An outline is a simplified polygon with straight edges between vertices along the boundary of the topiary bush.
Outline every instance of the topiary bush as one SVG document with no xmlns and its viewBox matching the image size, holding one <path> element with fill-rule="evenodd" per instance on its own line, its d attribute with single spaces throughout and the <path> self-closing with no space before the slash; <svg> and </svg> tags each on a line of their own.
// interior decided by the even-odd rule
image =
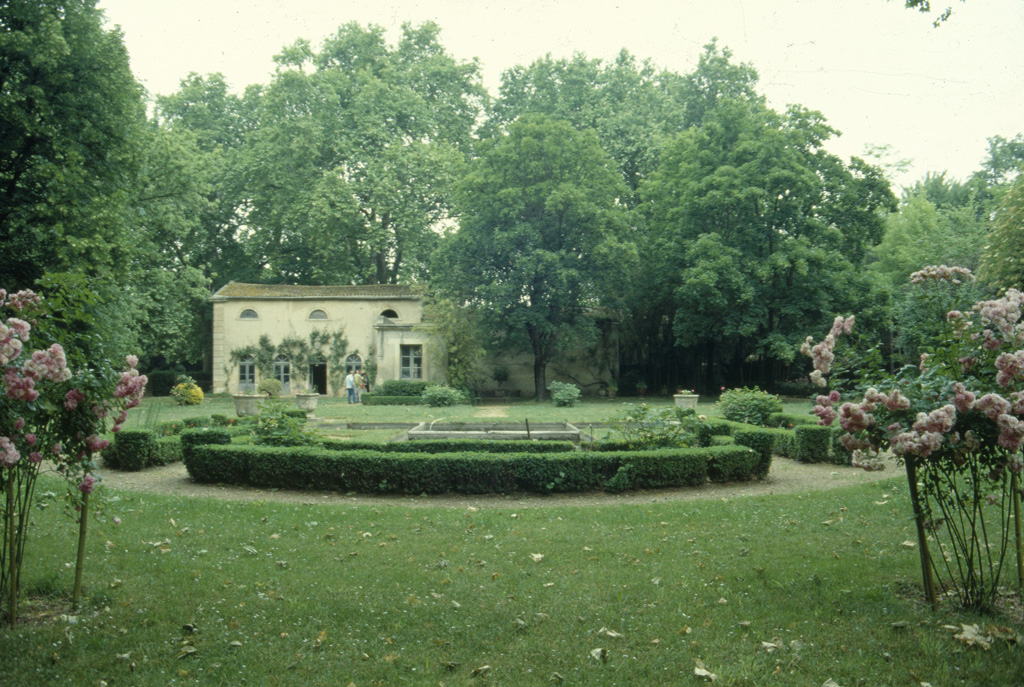
<svg viewBox="0 0 1024 687">
<path fill-rule="evenodd" d="M 783 408 L 781 400 L 776 396 L 763 391 L 756 387 L 750 389 L 746 387 L 724 391 L 717 404 L 723 417 L 732 421 L 761 426 L 769 426 L 771 414 L 781 413 Z"/>
<path fill-rule="evenodd" d="M 132 430 L 125 429 L 117 433 L 112 444 L 103 453 L 103 460 L 106 467 L 128 471 L 137 471 L 143 469 L 149 461 L 156 439 L 154 432 L 146 429 Z"/>
<path fill-rule="evenodd" d="M 549 384 L 548 391 L 551 392 L 551 399 L 556 406 L 563 407 L 572 407 L 579 400 L 581 393 L 579 388 L 573 384 L 565 383 L 554 381 Z"/>
<path fill-rule="evenodd" d="M 446 386 L 433 385 L 426 388 L 421 397 L 424 404 L 434 407 L 444 407 L 467 404 L 468 400 L 462 391 Z"/>
<path fill-rule="evenodd" d="M 421 396 L 428 386 L 427 382 L 412 380 L 386 380 L 376 387 L 375 393 L 381 396 L 396 396 L 417 397 Z"/>
<path fill-rule="evenodd" d="M 283 384 L 277 378 L 265 378 L 260 381 L 257 386 L 257 392 L 272 397 L 279 397 L 283 389 Z"/>
<path fill-rule="evenodd" d="M 811 463 L 828 462 L 830 458 L 830 449 L 832 441 L 832 427 L 813 425 L 802 425 L 794 428 L 795 438 L 795 445 L 794 458 L 800 462 Z"/>
</svg>

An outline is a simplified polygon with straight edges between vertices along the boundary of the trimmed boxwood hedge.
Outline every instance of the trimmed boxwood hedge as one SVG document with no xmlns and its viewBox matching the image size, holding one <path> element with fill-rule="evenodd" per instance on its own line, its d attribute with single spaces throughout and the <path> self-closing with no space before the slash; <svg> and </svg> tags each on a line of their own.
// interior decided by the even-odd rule
<svg viewBox="0 0 1024 687">
<path fill-rule="evenodd" d="M 190 474 L 198 482 L 245 484 L 266 488 L 309 488 L 370 493 L 463 493 L 470 494 L 531 492 L 535 493 L 572 492 L 600 489 L 645 489 L 703 485 L 712 470 L 716 480 L 747 478 L 757 469 L 762 458 L 743 445 L 630 452 L 489 453 L 463 452 L 428 455 L 421 454 L 385 453 L 378 450 L 333 451 L 316 447 L 279 447 L 191 444 L 185 450 L 185 462 Z"/>
<path fill-rule="evenodd" d="M 359 400 L 365 405 L 425 405 L 421 396 L 385 396 L 374 393 L 362 393 Z"/>
<path fill-rule="evenodd" d="M 771 427 L 792 428 L 803 425 L 816 425 L 818 420 L 816 416 L 808 414 L 778 413 L 774 413 L 769 416 L 769 423 Z"/>
<path fill-rule="evenodd" d="M 158 436 L 151 430 L 144 429 L 140 430 L 122 430 L 116 434 L 110 447 L 103 452 L 103 461 L 105 467 L 130 471 L 137 471 L 148 467 L 168 464 L 182 460 L 181 442 L 178 436 Z"/>
<path fill-rule="evenodd" d="M 534 441 L 526 442 L 519 440 L 440 439 L 390 442 L 350 441 L 331 439 L 323 439 L 317 443 L 325 449 L 337 451 L 367 450 L 391 453 L 428 453 L 432 454 L 456 452 L 503 453 L 529 452 L 534 453 L 549 453 L 570 452 L 575 449 L 574 443 L 567 441 Z"/>
</svg>

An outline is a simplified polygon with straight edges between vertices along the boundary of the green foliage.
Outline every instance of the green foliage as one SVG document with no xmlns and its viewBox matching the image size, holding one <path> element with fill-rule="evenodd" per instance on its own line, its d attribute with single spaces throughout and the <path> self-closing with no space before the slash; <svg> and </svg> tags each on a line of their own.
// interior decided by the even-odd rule
<svg viewBox="0 0 1024 687">
<path fill-rule="evenodd" d="M 155 370 L 148 373 L 147 392 L 148 395 L 159 397 L 171 395 L 171 391 L 174 386 L 177 379 L 178 373 L 173 370 Z"/>
<path fill-rule="evenodd" d="M 389 405 L 393 406 L 406 405 L 423 405 L 424 401 L 422 396 L 411 396 L 407 395 L 395 396 L 389 396 L 376 392 L 364 393 L 360 395 L 360 400 L 363 405 L 370 406 L 380 406 Z"/>
<path fill-rule="evenodd" d="M 257 385 L 257 392 L 275 398 L 281 395 L 283 388 L 282 383 L 276 378 L 268 377 L 261 380 Z"/>
<path fill-rule="evenodd" d="M 554 404 L 559 407 L 573 407 L 579 399 L 581 395 L 580 389 L 573 384 L 554 381 L 548 384 L 548 389 L 551 393 L 551 397 Z"/>
<path fill-rule="evenodd" d="M 452 300 L 431 296 L 424 303 L 423 324 L 418 327 L 428 332 L 436 343 L 427 348 L 429 355 L 433 356 L 439 369 L 444 369 L 447 385 L 457 389 L 471 390 L 479 388 L 487 378 L 483 363 L 487 353 L 483 344 L 484 337 L 479 328 L 479 319 L 474 309 Z"/>
<path fill-rule="evenodd" d="M 444 407 L 467 404 L 469 402 L 465 393 L 457 389 L 446 386 L 432 385 L 426 388 L 421 396 L 422 402 L 426 405 L 434 407 Z"/>
<path fill-rule="evenodd" d="M 801 425 L 794 428 L 795 438 L 795 446 L 794 457 L 797 461 L 808 463 L 830 462 L 830 457 L 833 431 L 831 427 L 812 425 Z"/>
<path fill-rule="evenodd" d="M 381 442 L 324 439 L 319 443 L 326 449 L 339 451 L 358 450 L 367 450 L 388 453 L 418 453 L 435 454 L 459 452 L 498 453 L 562 453 L 575 451 L 573 442 L 559 441 L 488 440 L 462 439 L 439 439 Z"/>
<path fill-rule="evenodd" d="M 797 426 L 802 425 L 817 425 L 817 419 L 815 416 L 780 412 L 770 414 L 767 424 L 770 427 L 779 427 L 793 429 Z"/>
<path fill-rule="evenodd" d="M 479 143 L 479 155 L 458 185 L 460 230 L 447 236 L 436 256 L 433 270 L 435 287 L 445 296 L 477 308 L 483 328 L 501 340 L 504 346 L 525 348 L 533 354 L 535 386 L 538 400 L 546 399 L 546 367 L 557 350 L 582 344 L 596 336 L 596 326 L 587 313 L 597 303 L 610 302 L 635 254 L 625 238 L 626 221 L 624 208 L 615 201 L 628 193 L 592 131 L 577 131 L 564 122 L 543 115 L 523 115 L 500 134 Z"/>
<path fill-rule="evenodd" d="M 103 460 L 106 467 L 128 471 L 138 471 L 148 467 L 165 465 L 182 460 L 182 444 L 178 436 L 161 436 L 149 429 L 135 430 L 124 429 L 116 434 L 112 443 L 103 453 Z"/>
<path fill-rule="evenodd" d="M 582 491 L 607 488 L 620 489 L 626 482 L 634 490 L 701 485 L 707 480 L 709 465 L 713 463 L 720 479 L 729 474 L 748 479 L 751 450 L 743 446 L 612 452 L 530 453 L 528 443 L 521 453 L 490 454 L 477 452 L 422 455 L 360 450 L 336 452 L 314 447 L 198 446 L 186 452 L 186 465 L 196 481 L 247 484 L 264 488 L 311 488 L 370 493 L 541 493 Z"/>
<path fill-rule="evenodd" d="M 751 389 L 745 387 L 723 391 L 716 405 L 724 418 L 736 422 L 741 422 L 761 426 L 769 426 L 772 414 L 782 412 L 782 401 L 776 396 L 763 391 L 755 387 Z"/>
<path fill-rule="evenodd" d="M 137 471 L 147 467 L 157 439 L 152 430 L 130 430 L 124 429 L 116 434 L 111 445 L 103 454 L 103 460 L 106 467 L 128 471 Z"/>
<path fill-rule="evenodd" d="M 616 444 L 620 443 L 632 450 L 644 450 L 667 447 L 683 447 L 697 445 L 698 426 L 705 423 L 699 421 L 694 410 L 675 407 L 660 409 L 655 409 L 644 403 L 635 405 L 627 404 L 610 423 L 613 431 L 609 434 L 608 441 Z"/>
<path fill-rule="evenodd" d="M 5 288 L 12 292 L 29 287 L 46 272 L 77 270 L 91 274 L 122 271 L 134 247 L 135 218 L 131 202 L 140 162 L 138 151 L 145 114 L 141 88 L 133 77 L 119 29 L 105 27 L 104 13 L 91 2 L 6 2 L 0 11 L 3 94 L 0 110 L 3 132 L 0 141 L 0 260 L 5 270 Z"/>
<path fill-rule="evenodd" d="M 330 33 L 317 51 L 301 39 L 277 55 L 278 68 L 270 84 L 245 96 L 252 114 L 241 164 L 248 193 L 246 251 L 270 273 L 293 283 L 395 283 L 420 279 L 440 235 L 433 230 L 451 217 L 451 187 L 462 168 L 485 94 L 476 62 L 461 62 L 449 55 L 439 41 L 440 29 L 434 23 L 403 24 L 397 45 L 388 45 L 382 26 L 363 27 L 351 22 Z"/>
<path fill-rule="evenodd" d="M 784 430 L 768 430 L 761 428 L 752 428 L 741 430 L 734 430 L 731 434 L 737 445 L 747 447 L 753 450 L 756 456 L 752 471 L 753 476 L 759 479 L 763 479 L 767 476 L 770 469 L 772 454 L 778 437 L 786 435 Z"/>
<path fill-rule="evenodd" d="M 193 382 L 184 382 L 174 386 L 171 390 L 171 394 L 179 405 L 198 405 L 202 403 L 204 395 L 201 389 Z"/>
<path fill-rule="evenodd" d="M 375 393 L 381 396 L 395 396 L 418 397 L 422 396 L 429 384 L 429 382 L 411 380 L 386 380 L 378 386 Z"/>
<path fill-rule="evenodd" d="M 292 409 L 285 401 L 277 400 L 269 400 L 263 407 L 253 427 L 253 433 L 256 445 L 277 446 L 308 446 L 316 443 L 316 437 L 312 434 L 305 431 L 305 413 L 301 411 L 299 417 L 292 413 Z"/>
<path fill-rule="evenodd" d="M 1024 244 L 1024 174 L 1021 174 L 1005 194 L 988 235 L 982 265 L 982 275 L 987 282 L 1000 289 L 1013 288 L 1024 289 L 1024 260 L 1021 256 L 1020 246 Z"/>
</svg>

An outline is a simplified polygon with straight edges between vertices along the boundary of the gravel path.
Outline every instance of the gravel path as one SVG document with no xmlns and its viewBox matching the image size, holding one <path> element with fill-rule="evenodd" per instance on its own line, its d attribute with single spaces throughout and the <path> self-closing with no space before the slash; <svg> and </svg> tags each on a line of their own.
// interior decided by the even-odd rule
<svg viewBox="0 0 1024 687">
<path fill-rule="evenodd" d="M 109 489 L 151 492 L 190 497 L 217 498 L 244 501 L 268 501 L 311 504 L 353 504 L 435 507 L 516 507 L 581 506 L 650 503 L 714 498 L 721 499 L 825 490 L 878 481 L 904 474 L 894 462 L 883 471 L 867 472 L 855 468 L 821 464 L 803 464 L 784 458 L 775 457 L 768 477 L 762 481 L 742 483 L 718 484 L 707 483 L 701 487 L 645 491 L 616 495 L 600 492 L 576 494 L 536 495 L 527 494 L 505 495 L 489 495 L 383 496 L 326 492 L 258 489 L 243 487 L 200 484 L 193 482 L 181 463 L 134 472 L 107 469 L 102 472 L 104 486 Z"/>
</svg>

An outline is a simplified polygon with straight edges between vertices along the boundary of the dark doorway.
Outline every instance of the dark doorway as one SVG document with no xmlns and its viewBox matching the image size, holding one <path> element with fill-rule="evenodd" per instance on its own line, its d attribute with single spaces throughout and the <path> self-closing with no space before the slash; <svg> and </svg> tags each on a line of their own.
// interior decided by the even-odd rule
<svg viewBox="0 0 1024 687">
<path fill-rule="evenodd" d="M 309 366 L 309 374 L 310 388 L 320 395 L 327 395 L 327 363 L 311 363 Z"/>
</svg>

